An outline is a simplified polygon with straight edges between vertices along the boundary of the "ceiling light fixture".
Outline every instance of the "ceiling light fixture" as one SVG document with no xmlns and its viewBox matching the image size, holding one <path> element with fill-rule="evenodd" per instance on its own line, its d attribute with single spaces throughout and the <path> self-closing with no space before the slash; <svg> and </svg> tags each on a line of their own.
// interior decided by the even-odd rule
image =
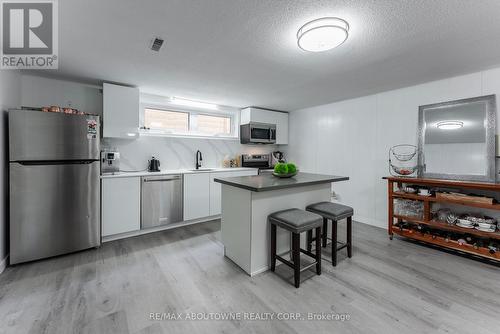
<svg viewBox="0 0 500 334">
<path fill-rule="evenodd" d="M 303 25 L 297 32 L 297 43 L 300 48 L 306 51 L 315 52 L 320 52 L 332 49 L 342 44 L 348 37 L 349 25 L 345 20 L 335 17 L 326 17 L 311 21 Z"/>
<path fill-rule="evenodd" d="M 171 99 L 171 103 L 179 105 L 194 107 L 199 108 L 216 110 L 219 107 L 215 104 L 208 103 L 195 101 L 184 99 L 176 97 L 172 97 Z"/>
<path fill-rule="evenodd" d="M 461 121 L 441 121 L 436 124 L 437 128 L 444 130 L 450 130 L 459 129 L 463 127 L 464 123 Z"/>
</svg>

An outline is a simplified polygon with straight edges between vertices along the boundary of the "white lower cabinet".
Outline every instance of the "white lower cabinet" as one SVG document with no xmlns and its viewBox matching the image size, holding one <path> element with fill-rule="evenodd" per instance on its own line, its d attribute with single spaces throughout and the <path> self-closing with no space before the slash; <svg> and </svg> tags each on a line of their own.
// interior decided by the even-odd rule
<svg viewBox="0 0 500 334">
<path fill-rule="evenodd" d="M 140 230 L 140 178 L 136 177 L 126 177 L 122 178 L 106 178 L 102 179 L 102 237 L 122 233 L 136 231 Z"/>
<path fill-rule="evenodd" d="M 141 231 L 141 177 L 118 177 L 116 178 L 103 178 L 101 183 L 102 189 L 101 205 L 102 225 L 102 236 L 105 237 L 128 232 Z M 183 175 L 183 220 L 188 221 L 221 214 L 221 184 L 214 182 L 214 178 L 221 178 L 243 176 L 257 175 L 259 171 L 255 170 L 231 171 L 213 172 L 187 173 Z"/>
<path fill-rule="evenodd" d="M 214 181 L 215 178 L 222 178 L 231 177 L 246 176 L 257 175 L 259 171 L 255 170 L 248 170 L 244 171 L 224 172 L 218 172 L 210 173 L 210 216 L 217 215 L 221 215 L 221 184 Z"/>
<path fill-rule="evenodd" d="M 210 214 L 210 207 L 209 192 L 210 194 L 209 185 L 210 173 L 200 173 L 196 174 L 184 174 L 184 189 L 183 193 L 184 213 L 184 221 L 196 219 L 209 216 Z"/>
</svg>

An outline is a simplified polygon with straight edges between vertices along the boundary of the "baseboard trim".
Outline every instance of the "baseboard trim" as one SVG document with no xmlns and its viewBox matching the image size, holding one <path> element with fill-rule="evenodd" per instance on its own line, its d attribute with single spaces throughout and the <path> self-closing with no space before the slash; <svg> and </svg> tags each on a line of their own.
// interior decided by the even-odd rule
<svg viewBox="0 0 500 334">
<path fill-rule="evenodd" d="M 264 267 L 259 269 L 255 271 L 250 274 L 250 277 L 253 277 L 264 272 L 268 271 L 271 268 L 267 266 Z"/>
<path fill-rule="evenodd" d="M 180 222 L 175 224 L 140 230 L 118 234 L 106 236 L 102 236 L 102 243 L 104 243 L 121 239 L 143 235 L 167 230 L 191 225 L 196 224 L 208 222 L 222 218 L 220 215 L 215 215 L 211 216 L 193 220 Z"/>
<path fill-rule="evenodd" d="M 8 262 L 8 260 L 9 256 L 7 255 L 4 259 L 0 261 L 0 274 L 6 269 Z"/>
<path fill-rule="evenodd" d="M 381 228 L 387 229 L 387 223 L 385 222 L 380 221 L 376 219 L 359 215 L 355 214 L 354 213 L 353 220 L 355 221 L 363 223 L 369 225 Z"/>
</svg>

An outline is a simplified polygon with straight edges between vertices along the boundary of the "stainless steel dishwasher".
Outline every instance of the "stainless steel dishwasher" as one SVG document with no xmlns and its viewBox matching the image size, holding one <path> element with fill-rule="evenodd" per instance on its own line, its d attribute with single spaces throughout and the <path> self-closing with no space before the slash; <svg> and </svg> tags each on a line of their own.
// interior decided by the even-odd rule
<svg viewBox="0 0 500 334">
<path fill-rule="evenodd" d="M 142 177 L 141 198 L 141 227 L 142 229 L 172 224 L 183 221 L 183 186 L 182 175 L 176 174 L 174 175 L 168 175 L 148 176 Z"/>
</svg>

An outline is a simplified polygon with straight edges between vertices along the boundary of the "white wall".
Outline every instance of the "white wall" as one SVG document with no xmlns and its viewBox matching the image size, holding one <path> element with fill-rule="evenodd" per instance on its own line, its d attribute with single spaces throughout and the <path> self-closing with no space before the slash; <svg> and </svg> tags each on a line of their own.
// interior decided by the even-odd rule
<svg viewBox="0 0 500 334">
<path fill-rule="evenodd" d="M 37 108 L 41 107 L 54 105 L 62 107 L 71 107 L 89 113 L 102 115 L 102 88 L 100 87 L 73 82 L 46 78 L 28 75 L 23 75 L 21 79 L 22 96 L 21 97 L 21 105 L 27 107 L 33 107 Z"/>
<path fill-rule="evenodd" d="M 223 158 L 227 155 L 233 157 L 238 154 L 247 153 L 266 153 L 277 149 L 277 146 L 267 146 L 261 145 L 257 146 L 241 145 L 238 141 L 232 140 L 156 137 L 142 137 L 138 139 L 104 139 L 102 143 L 103 148 L 114 148 L 121 152 L 122 169 L 138 170 L 146 168 L 147 162 L 153 155 L 161 161 L 161 168 L 165 169 L 190 168 L 195 168 L 195 152 L 199 149 L 203 154 L 203 165 L 207 167 L 216 167 L 221 166 Z M 71 106 L 82 111 L 102 115 L 102 93 L 100 87 L 86 85 L 84 84 L 29 75 L 23 75 L 21 80 L 22 86 L 21 106 L 38 107 L 54 105 L 63 106 Z"/>
<path fill-rule="evenodd" d="M 422 105 L 458 99 L 494 94 L 500 95 L 500 68 L 490 70 L 385 92 L 378 94 L 295 111 L 290 114 L 290 139 L 287 151 L 289 159 L 297 162 L 301 171 L 305 171 L 350 176 L 350 181 L 333 184 L 341 202 L 354 207 L 356 220 L 382 227 L 387 227 L 387 182 L 381 178 L 388 175 L 388 149 L 395 144 L 417 144 L 418 107 Z M 500 122 L 500 116 L 497 116 L 497 124 Z M 498 124 L 496 132 L 500 132 Z"/>
<path fill-rule="evenodd" d="M 7 262 L 8 250 L 8 199 L 9 195 L 8 184 L 8 144 L 7 115 L 6 110 L 10 108 L 15 108 L 20 106 L 20 74 L 18 71 L 4 70 L 0 72 L 0 146 L 1 150 L 0 159 L 0 273 L 3 271 Z"/>
</svg>

